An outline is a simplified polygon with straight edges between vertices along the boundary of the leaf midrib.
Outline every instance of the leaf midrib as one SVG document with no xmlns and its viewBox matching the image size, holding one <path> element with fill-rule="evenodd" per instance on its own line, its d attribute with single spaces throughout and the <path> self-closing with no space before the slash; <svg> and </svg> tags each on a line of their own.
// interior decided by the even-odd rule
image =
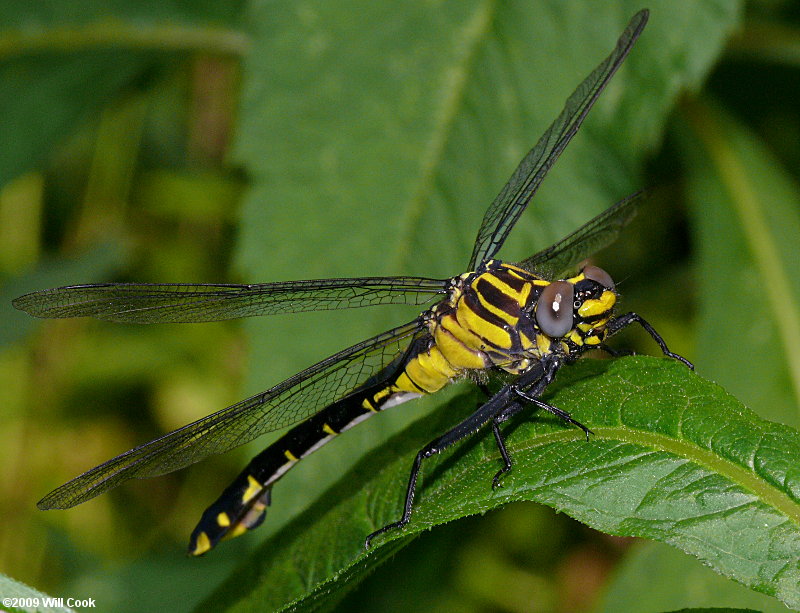
<svg viewBox="0 0 800 613">
<path fill-rule="evenodd" d="M 649 448 L 653 451 L 667 452 L 703 467 L 715 474 L 720 475 L 750 492 L 759 500 L 778 511 L 797 525 L 800 525 L 800 507 L 787 495 L 744 467 L 718 455 L 691 442 L 677 439 L 660 434 L 624 426 L 613 426 L 593 427 L 592 440 L 603 440 L 623 442 Z M 556 443 L 584 441 L 584 433 L 567 431 L 536 435 L 535 439 L 509 444 L 509 451 L 512 456 L 516 453 Z M 493 453 L 476 462 L 481 465 L 498 464 L 499 453 Z M 434 488 L 435 494 L 440 494 L 455 480 L 449 479 L 438 488 Z M 465 472 L 469 471 L 473 464 L 464 467 Z"/>
</svg>

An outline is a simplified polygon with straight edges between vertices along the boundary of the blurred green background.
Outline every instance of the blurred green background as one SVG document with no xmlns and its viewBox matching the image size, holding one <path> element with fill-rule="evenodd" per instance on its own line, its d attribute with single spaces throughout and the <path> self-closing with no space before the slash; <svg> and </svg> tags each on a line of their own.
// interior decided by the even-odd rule
<svg viewBox="0 0 800 613">
<path fill-rule="evenodd" d="M 0 572 L 55 596 L 95 597 L 101 611 L 190 610 L 213 591 L 264 537 L 280 529 L 362 455 L 442 399 L 429 398 L 372 420 L 308 460 L 277 486 L 269 518 L 257 533 L 225 544 L 201 561 L 183 557 L 185 543 L 200 514 L 266 441 L 158 479 L 132 483 L 70 511 L 39 512 L 34 503 L 51 489 L 112 456 L 261 390 L 334 351 L 414 316 L 414 310 L 396 308 L 287 316 L 203 325 L 126 326 L 79 320 L 35 321 L 12 309 L 10 299 L 33 289 L 96 281 L 229 282 L 399 274 L 445 276 L 463 272 L 483 211 L 575 87 L 606 54 L 641 2 L 524 1 L 298 2 L 99 1 L 76 4 L 53 0 L 39 3 L 5 2 L 0 8 L 0 462 Z M 649 186 L 653 193 L 632 228 L 598 260 L 618 281 L 626 307 L 645 315 L 676 350 L 695 361 L 699 373 L 720 383 L 765 418 L 797 426 L 800 391 L 800 190 L 800 6 L 788 0 L 649 2 L 651 24 L 512 234 L 501 255 L 515 261 L 545 246 L 631 191 Z M 519 504 L 426 533 L 347 595 L 339 608 L 346 611 L 658 611 L 690 606 L 742 606 L 779 611 L 783 606 L 723 579 L 669 547 L 600 535 L 543 506 Z M 657 355 L 657 348 L 637 331 L 618 344 Z"/>
</svg>

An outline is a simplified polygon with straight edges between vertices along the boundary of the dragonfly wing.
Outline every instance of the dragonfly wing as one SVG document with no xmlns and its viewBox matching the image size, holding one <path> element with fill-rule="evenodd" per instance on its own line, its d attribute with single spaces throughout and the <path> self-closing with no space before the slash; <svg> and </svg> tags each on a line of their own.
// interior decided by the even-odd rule
<svg viewBox="0 0 800 613">
<path fill-rule="evenodd" d="M 543 277 L 552 279 L 558 277 L 615 240 L 624 226 L 635 216 L 637 203 L 646 196 L 646 192 L 639 191 L 617 203 L 557 243 L 518 263 L 520 267 Z"/>
<path fill-rule="evenodd" d="M 589 111 L 604 88 L 626 57 L 646 24 L 649 12 L 643 9 L 633 17 L 620 37 L 614 50 L 577 88 L 568 98 L 562 111 L 519 165 L 505 186 L 486 212 L 475 243 L 468 270 L 474 270 L 478 264 L 495 256 L 519 217 L 525 209 L 547 173 L 580 127 Z"/>
<path fill-rule="evenodd" d="M 386 365 L 402 366 L 404 353 L 415 338 L 427 333 L 421 317 L 413 321 L 376 336 L 335 354 L 266 391 L 237 403 L 118 456 L 86 472 L 53 491 L 37 504 L 41 509 L 68 508 L 88 500 L 133 478 L 147 478 L 178 470 L 212 455 L 226 452 L 264 434 L 301 421 L 331 403 L 354 391 L 368 380 L 374 384 Z M 386 372 L 387 379 L 393 373 Z M 393 367 L 385 370 L 394 372 Z"/>
<path fill-rule="evenodd" d="M 445 291 L 448 281 L 416 277 L 368 277 L 349 279 L 306 280 L 247 285 L 221 284 L 183 284 L 109 283 L 71 286 L 34 292 L 15 299 L 13 305 L 33 316 L 48 318 L 82 317 L 87 316 L 110 321 L 130 323 L 179 323 L 204 322 L 280 313 L 351 308 L 383 304 L 423 304 L 436 295 Z"/>
</svg>

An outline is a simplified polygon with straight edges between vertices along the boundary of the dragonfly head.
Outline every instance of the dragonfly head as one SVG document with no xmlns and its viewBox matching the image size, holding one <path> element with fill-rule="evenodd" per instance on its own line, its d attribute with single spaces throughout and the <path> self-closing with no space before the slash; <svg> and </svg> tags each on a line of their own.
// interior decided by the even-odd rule
<svg viewBox="0 0 800 613">
<path fill-rule="evenodd" d="M 543 333 L 552 338 L 564 338 L 577 348 L 599 345 L 605 338 L 605 328 L 612 314 L 616 299 L 615 285 L 609 274 L 596 266 L 585 266 L 577 276 L 568 279 L 552 282 L 542 290 L 537 302 L 535 315 L 537 325 Z"/>
</svg>

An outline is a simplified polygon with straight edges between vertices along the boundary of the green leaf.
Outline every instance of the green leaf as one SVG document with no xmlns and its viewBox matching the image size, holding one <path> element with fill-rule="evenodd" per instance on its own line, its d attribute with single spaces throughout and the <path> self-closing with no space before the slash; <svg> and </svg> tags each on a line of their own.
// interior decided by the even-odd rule
<svg viewBox="0 0 800 613">
<path fill-rule="evenodd" d="M 521 500 L 538 501 L 562 511 L 598 530 L 617 535 L 644 537 L 671 544 L 701 559 L 720 573 L 793 606 L 800 606 L 800 570 L 796 544 L 800 538 L 800 479 L 795 460 L 800 454 L 800 435 L 788 427 L 763 421 L 714 384 L 704 380 L 678 363 L 658 358 L 641 357 L 607 361 L 582 360 L 562 373 L 545 400 L 567 411 L 595 432 L 588 443 L 579 429 L 567 427 L 546 415 L 533 420 L 516 420 L 507 433 L 508 443 L 515 465 L 497 490 L 490 488 L 491 476 L 502 466 L 492 435 L 475 437 L 423 465 L 423 483 L 408 529 L 388 533 L 365 554 L 362 539 L 373 530 L 400 517 L 408 470 L 416 450 L 474 408 L 476 399 L 463 396 L 420 421 L 362 461 L 306 513 L 261 547 L 214 600 L 246 607 L 257 602 L 276 609 L 300 598 L 294 606 L 305 609 L 311 600 L 316 603 L 386 557 L 385 548 L 394 548 L 398 541 L 439 524 Z M 283 490 L 277 486 L 274 499 L 277 505 Z"/>
<path fill-rule="evenodd" d="M 44 606 L 44 603 L 53 603 L 56 599 L 2 574 L 0 574 L 0 605 L 3 611 L 13 612 L 22 611 L 34 613 L 42 612 L 53 613 L 63 612 L 69 613 L 74 610 L 64 606 Z M 6 602 L 9 598 L 13 602 L 17 602 L 19 606 L 12 606 Z"/>
<path fill-rule="evenodd" d="M 642 5 L 635 1 L 599 6 L 578 2 L 506 3 L 472 0 L 441 6 L 421 1 L 386 5 L 323 1 L 304 8 L 293 5 L 266 5 L 253 11 L 254 51 L 247 59 L 239 155 L 253 175 L 253 190 L 245 205 L 240 263 L 247 272 L 263 273 L 264 267 L 309 276 L 403 273 L 439 276 L 462 272 L 484 211 L 519 162 L 559 111 L 570 92 L 610 51 L 626 22 Z M 512 233 L 505 257 L 519 260 L 567 233 L 614 201 L 641 187 L 637 171 L 647 152 L 657 144 L 667 112 L 680 88 L 701 79 L 737 17 L 737 3 L 694 3 L 692 9 L 676 10 L 672 2 L 652 2 L 648 27 L 588 118 L 586 125 L 547 178 L 533 206 Z M 308 258 L 308 241 L 314 245 L 316 258 Z M 286 240 L 300 230 L 304 241 Z"/>
<path fill-rule="evenodd" d="M 800 234 L 800 188 L 752 133 L 716 106 L 701 101 L 684 105 L 682 116 L 684 121 L 679 140 L 687 165 L 700 265 L 698 270 L 700 303 L 698 329 L 698 366 L 703 373 L 721 384 L 762 415 L 795 426 L 800 425 L 800 269 L 797 265 L 797 239 Z"/>
</svg>

